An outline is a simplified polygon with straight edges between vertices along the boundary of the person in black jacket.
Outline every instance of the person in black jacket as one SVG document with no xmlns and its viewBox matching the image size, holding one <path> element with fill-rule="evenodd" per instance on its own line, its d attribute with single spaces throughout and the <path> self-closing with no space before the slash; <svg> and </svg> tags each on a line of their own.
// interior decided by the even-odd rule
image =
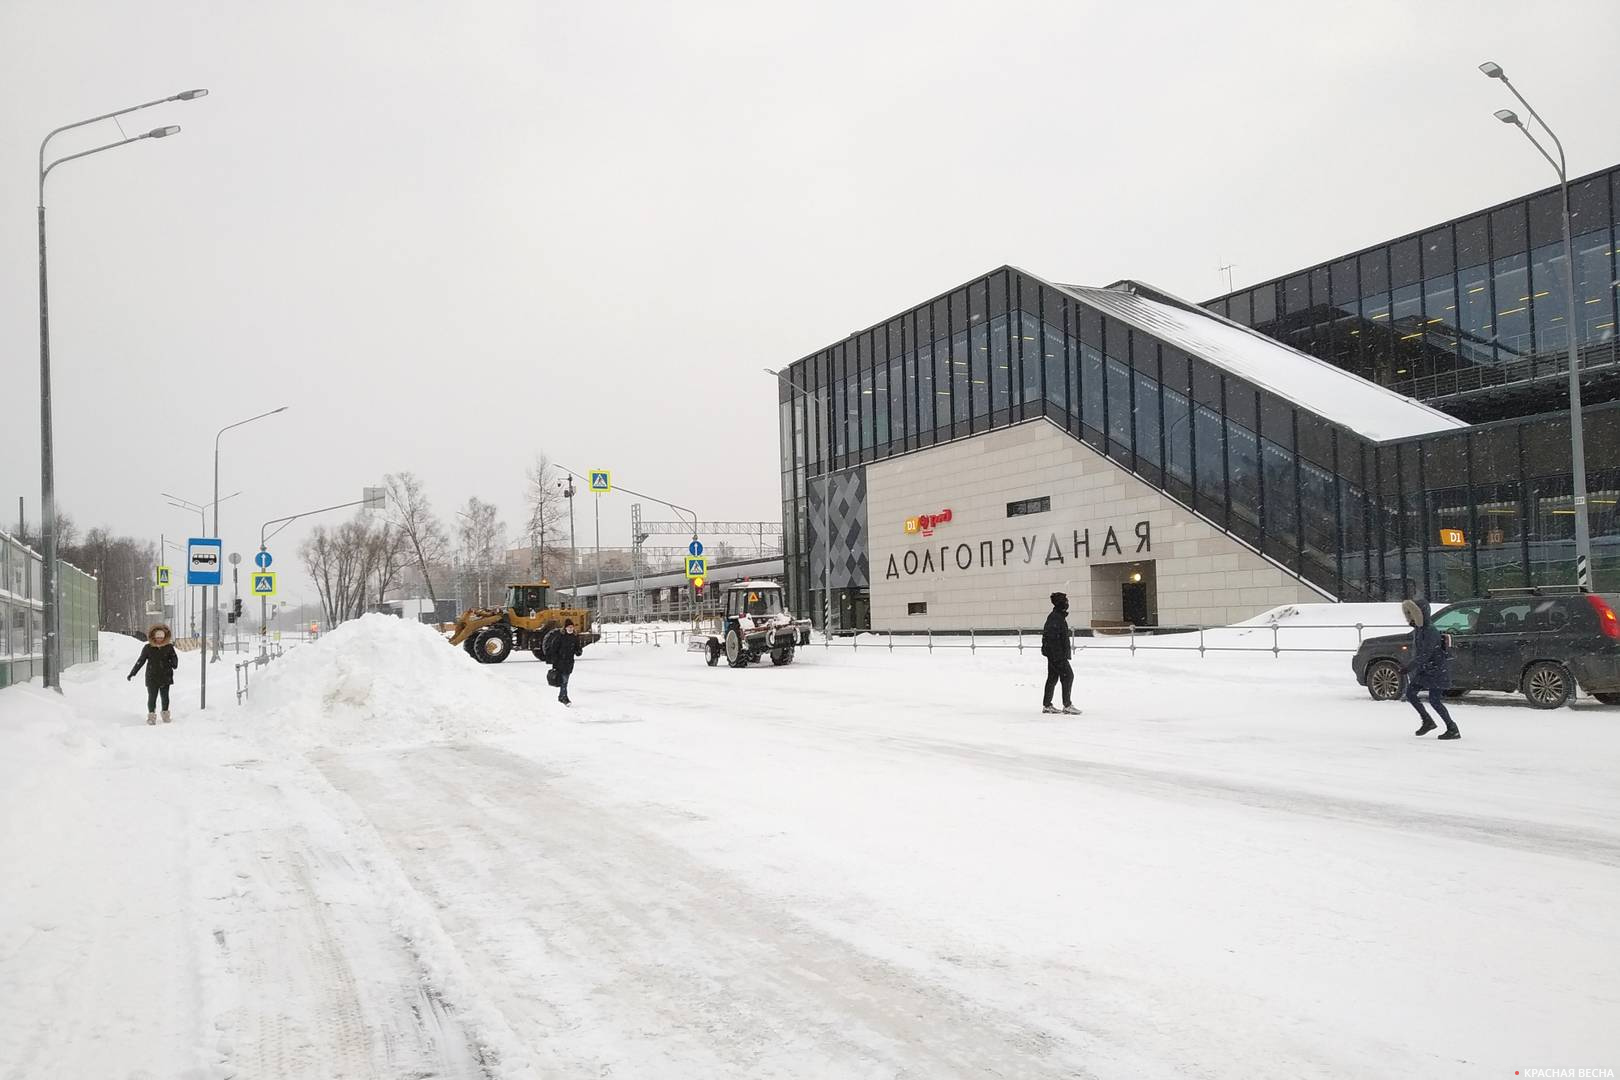
<svg viewBox="0 0 1620 1080">
<path fill-rule="evenodd" d="M 148 725 L 155 725 L 157 718 L 156 710 L 160 696 L 162 704 L 162 722 L 171 723 L 170 704 L 170 688 L 173 682 L 173 673 L 178 669 L 178 654 L 172 642 L 172 635 L 168 626 L 160 624 L 149 628 L 147 642 L 126 681 L 132 680 L 145 666 L 145 683 L 147 691 Z"/>
<path fill-rule="evenodd" d="M 1054 690 L 1061 681 L 1063 705 L 1061 713 L 1080 714 L 1072 703 L 1072 689 L 1074 677 L 1070 660 L 1072 656 L 1072 639 L 1067 620 L 1069 603 L 1065 593 L 1055 591 L 1050 597 L 1053 608 L 1046 621 L 1042 636 L 1042 653 L 1047 659 L 1048 666 L 1043 699 L 1043 713 L 1057 713 L 1061 711 L 1053 705 Z"/>
<path fill-rule="evenodd" d="M 1430 702 L 1447 728 L 1438 738 L 1444 740 L 1460 739 L 1460 732 L 1443 703 L 1444 691 L 1450 687 L 1449 657 L 1446 652 L 1442 634 L 1431 623 L 1429 606 L 1426 601 L 1408 599 L 1402 602 L 1402 611 L 1413 630 L 1410 660 L 1402 670 L 1408 681 L 1404 698 L 1417 710 L 1422 722 L 1415 734 L 1421 737 L 1438 728 L 1419 700 L 1420 691 L 1427 690 Z"/>
<path fill-rule="evenodd" d="M 571 619 L 565 621 L 561 632 L 550 637 L 547 659 L 557 673 L 559 690 L 558 701 L 565 706 L 572 704 L 569 697 L 569 683 L 576 659 L 582 652 L 583 645 L 577 633 L 575 625 Z"/>
</svg>

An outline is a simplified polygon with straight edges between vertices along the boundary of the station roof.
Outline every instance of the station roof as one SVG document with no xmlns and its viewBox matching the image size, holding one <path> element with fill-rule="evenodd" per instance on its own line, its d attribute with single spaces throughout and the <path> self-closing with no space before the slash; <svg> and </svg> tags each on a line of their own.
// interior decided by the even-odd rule
<svg viewBox="0 0 1620 1080">
<path fill-rule="evenodd" d="M 1221 368 L 1304 409 L 1376 442 L 1465 428 L 1465 422 L 1208 311 L 1137 282 L 1125 281 L 1105 288 L 1052 284 L 1085 304 Z"/>
</svg>

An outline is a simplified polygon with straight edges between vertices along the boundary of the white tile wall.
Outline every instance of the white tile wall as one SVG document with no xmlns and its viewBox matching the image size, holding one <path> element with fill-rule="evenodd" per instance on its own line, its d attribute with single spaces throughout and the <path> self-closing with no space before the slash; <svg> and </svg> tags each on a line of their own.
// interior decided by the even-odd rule
<svg viewBox="0 0 1620 1080">
<path fill-rule="evenodd" d="M 1069 593 L 1072 625 L 1087 625 L 1092 615 L 1090 566 L 1154 559 L 1159 624 L 1226 624 L 1282 604 L 1321 601 L 1325 597 L 1045 420 L 1039 420 L 867 466 L 872 627 L 953 629 L 1039 626 L 1045 619 L 1052 590 Z M 949 508 L 954 518 L 928 538 L 904 532 L 906 518 Z M 1008 501 L 1049 495 L 1051 512 L 1010 518 L 1005 514 Z M 1074 556 L 1074 533 L 1090 531 L 1090 555 Z M 1145 520 L 1150 528 L 1150 550 L 1139 551 L 1135 526 Z M 926 601 L 927 616 L 907 616 L 907 604 Z M 959 544 L 972 556 L 970 569 L 958 569 Z M 1054 535 L 1063 561 L 1048 561 Z M 983 562 L 981 544 L 990 540 L 994 558 Z M 1012 558 L 1002 562 L 1005 539 L 1014 540 Z M 924 552 L 932 551 L 933 571 L 922 572 Z M 1102 551 L 1110 526 L 1119 544 Z M 919 569 L 906 574 L 908 551 Z"/>
</svg>

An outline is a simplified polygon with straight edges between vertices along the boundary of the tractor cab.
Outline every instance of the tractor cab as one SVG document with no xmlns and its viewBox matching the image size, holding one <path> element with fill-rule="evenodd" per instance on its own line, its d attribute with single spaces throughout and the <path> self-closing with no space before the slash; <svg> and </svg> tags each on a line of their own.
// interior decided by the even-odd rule
<svg viewBox="0 0 1620 1080">
<path fill-rule="evenodd" d="M 531 618 L 539 613 L 548 609 L 550 605 L 550 582 L 543 580 L 537 583 L 510 585 L 505 606 L 518 618 Z"/>
<path fill-rule="evenodd" d="M 751 586 L 746 583 L 728 588 L 726 613 L 728 622 L 746 616 L 752 619 L 769 618 L 783 613 L 785 609 L 781 587 L 773 583 Z"/>
</svg>

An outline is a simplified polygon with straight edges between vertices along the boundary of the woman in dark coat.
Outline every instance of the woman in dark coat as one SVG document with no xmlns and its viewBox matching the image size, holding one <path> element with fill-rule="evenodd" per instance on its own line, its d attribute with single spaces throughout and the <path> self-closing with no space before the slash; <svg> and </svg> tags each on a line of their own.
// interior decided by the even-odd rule
<svg viewBox="0 0 1620 1080">
<path fill-rule="evenodd" d="M 1415 734 L 1422 737 L 1437 727 L 1419 700 L 1420 691 L 1427 690 L 1431 704 L 1445 725 L 1446 731 L 1438 737 L 1442 740 L 1460 739 L 1460 732 L 1443 703 L 1444 691 L 1450 687 L 1449 657 L 1446 653 L 1442 634 L 1431 624 L 1429 607 L 1426 601 L 1408 599 L 1402 602 L 1402 611 L 1413 630 L 1410 660 L 1402 670 L 1408 679 L 1405 699 L 1417 710 L 1422 722 Z"/>
<path fill-rule="evenodd" d="M 171 722 L 170 705 L 170 688 L 173 682 L 173 673 L 178 667 L 178 654 L 172 642 L 172 635 L 168 626 L 160 624 L 152 627 L 148 633 L 148 643 L 142 648 L 141 653 L 127 680 L 132 680 L 144 665 L 148 709 L 147 724 L 154 725 L 157 719 L 156 709 L 160 696 L 162 704 L 162 719 L 165 724 Z"/>
</svg>

